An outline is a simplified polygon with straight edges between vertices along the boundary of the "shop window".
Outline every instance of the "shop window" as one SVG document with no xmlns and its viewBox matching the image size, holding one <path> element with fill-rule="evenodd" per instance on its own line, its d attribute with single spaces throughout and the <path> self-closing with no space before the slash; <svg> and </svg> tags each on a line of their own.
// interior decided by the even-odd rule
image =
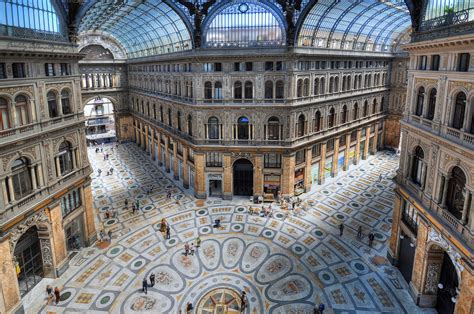
<svg viewBox="0 0 474 314">
<path fill-rule="evenodd" d="M 458 62 L 457 71 L 463 72 L 467 72 L 469 70 L 470 60 L 470 54 L 468 53 L 460 53 L 458 56 Z"/>
<path fill-rule="evenodd" d="M 206 167 L 222 167 L 222 154 L 218 153 L 207 153 L 206 156 Z"/>
<path fill-rule="evenodd" d="M 33 190 L 30 170 L 29 167 L 29 161 L 25 158 L 22 157 L 14 161 L 11 171 L 11 175 L 13 186 L 13 191 L 9 192 L 13 193 L 16 200 L 19 200 L 29 195 Z"/>
<path fill-rule="evenodd" d="M 321 143 L 317 143 L 319 144 L 314 144 L 312 147 L 312 158 L 320 157 L 321 155 Z"/>
<path fill-rule="evenodd" d="M 456 96 L 454 106 L 454 114 L 453 116 L 452 127 L 459 130 L 463 127 L 466 108 L 466 94 L 462 92 L 459 92 Z"/>
<path fill-rule="evenodd" d="M 82 205 L 81 195 L 80 193 L 80 189 L 75 189 L 64 196 L 62 197 L 61 202 L 61 208 L 63 217 L 67 216 L 69 214 Z"/>
<path fill-rule="evenodd" d="M 439 70 L 440 60 L 440 55 L 432 55 L 431 58 L 431 63 L 430 70 L 433 71 L 437 71 Z"/>
<path fill-rule="evenodd" d="M 54 65 L 53 63 L 45 63 L 45 75 L 48 76 L 55 76 L 55 72 Z"/>
<path fill-rule="evenodd" d="M 305 150 L 303 149 L 304 150 L 297 151 L 295 156 L 296 164 L 300 164 L 305 162 L 306 158 Z"/>
<path fill-rule="evenodd" d="M 23 63 L 13 63 L 12 65 L 12 69 L 13 77 L 16 78 L 24 78 L 26 77 L 25 64 Z"/>
<path fill-rule="evenodd" d="M 264 167 L 267 168 L 281 168 L 281 158 L 282 160 L 281 154 L 275 153 L 268 153 L 264 155 Z"/>
</svg>

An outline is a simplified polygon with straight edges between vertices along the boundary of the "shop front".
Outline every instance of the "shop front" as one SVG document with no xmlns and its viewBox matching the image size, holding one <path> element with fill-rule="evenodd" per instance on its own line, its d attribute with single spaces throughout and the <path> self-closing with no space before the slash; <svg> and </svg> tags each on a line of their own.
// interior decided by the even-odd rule
<svg viewBox="0 0 474 314">
<path fill-rule="evenodd" d="M 264 177 L 264 194 L 273 194 L 274 197 L 277 197 L 280 190 L 281 176 L 278 174 L 265 174 Z"/>
<path fill-rule="evenodd" d="M 311 184 L 319 184 L 319 171 L 320 163 L 319 161 L 313 164 L 312 163 L 311 174 Z"/>
<path fill-rule="evenodd" d="M 223 177 L 222 173 L 207 173 L 206 176 L 206 180 L 207 190 L 210 197 L 222 197 L 223 193 L 222 188 L 222 183 Z"/>
<path fill-rule="evenodd" d="M 302 168 L 298 169 L 295 171 L 295 175 L 294 182 L 295 182 L 294 187 L 294 192 L 295 196 L 301 195 L 301 194 L 305 192 L 304 185 L 304 175 L 305 171 L 303 166 Z"/>
<path fill-rule="evenodd" d="M 83 221 L 83 216 L 79 215 L 66 224 L 64 228 L 66 239 L 66 245 L 68 251 L 76 251 L 80 249 L 85 246 L 83 230 L 84 230 Z"/>
<path fill-rule="evenodd" d="M 355 156 L 356 146 L 354 145 L 355 146 L 351 146 L 349 152 L 349 167 L 355 163 Z"/>
<path fill-rule="evenodd" d="M 338 172 L 343 170 L 345 161 L 345 158 L 344 149 L 340 151 L 339 150 L 338 161 L 337 166 Z"/>
<path fill-rule="evenodd" d="M 333 159 L 333 155 L 329 155 L 331 156 L 326 156 L 326 162 L 325 166 L 324 171 L 325 178 L 327 178 L 331 177 L 332 173 Z"/>
</svg>

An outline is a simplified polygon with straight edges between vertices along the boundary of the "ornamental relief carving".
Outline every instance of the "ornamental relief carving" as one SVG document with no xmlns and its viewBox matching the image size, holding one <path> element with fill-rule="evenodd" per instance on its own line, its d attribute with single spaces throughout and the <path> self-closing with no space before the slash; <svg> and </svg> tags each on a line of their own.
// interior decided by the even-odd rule
<svg viewBox="0 0 474 314">
<path fill-rule="evenodd" d="M 449 87 L 448 91 L 449 93 L 453 90 L 457 88 L 461 88 L 465 89 L 469 91 L 474 89 L 474 83 L 470 82 L 460 81 L 450 81 L 449 83 Z"/>
<path fill-rule="evenodd" d="M 49 229 L 49 220 L 44 210 L 41 211 L 23 221 L 10 232 L 9 245 L 10 243 L 10 250 L 13 255 L 15 247 L 20 238 L 30 227 L 35 226 L 39 229 Z"/>
<path fill-rule="evenodd" d="M 237 160 L 242 158 L 247 159 L 252 162 L 253 165 L 254 163 L 254 159 L 252 154 L 247 152 L 231 152 L 231 156 L 232 162 L 231 162 L 232 164 Z"/>
<path fill-rule="evenodd" d="M 436 294 L 438 287 L 437 289 L 438 279 L 440 270 L 440 266 L 439 262 L 434 264 L 429 264 L 427 267 L 427 272 L 425 282 L 424 290 L 426 294 Z"/>
<path fill-rule="evenodd" d="M 450 257 L 454 265 L 457 272 L 458 278 L 460 281 L 461 279 L 461 273 L 464 269 L 464 266 L 462 265 L 462 261 L 460 253 L 459 253 L 451 246 L 449 242 L 442 237 L 442 235 L 437 232 L 434 228 L 430 228 L 430 230 L 428 234 L 428 242 L 434 242 L 439 246 L 443 248 Z"/>
<path fill-rule="evenodd" d="M 418 84 L 425 86 L 431 85 L 435 85 L 437 84 L 437 80 L 435 79 L 420 78 L 416 78 L 415 81 L 415 85 L 420 85 Z"/>
<path fill-rule="evenodd" d="M 59 83 L 45 84 L 46 91 L 52 88 L 57 90 L 60 91 L 64 88 L 70 88 L 68 89 L 72 90 L 72 86 L 73 86 L 71 82 L 62 82 L 64 83 Z"/>
<path fill-rule="evenodd" d="M 33 92 L 33 88 L 31 85 L 27 85 L 25 86 L 21 86 L 5 88 L 0 88 L 0 93 L 4 94 L 8 94 L 12 96 L 17 93 L 20 92 L 29 92 L 32 96 Z"/>
<path fill-rule="evenodd" d="M 41 248 L 43 265 L 47 267 L 52 267 L 53 265 L 53 261 L 51 245 L 50 239 L 48 239 L 40 238 L 40 246 Z"/>
</svg>

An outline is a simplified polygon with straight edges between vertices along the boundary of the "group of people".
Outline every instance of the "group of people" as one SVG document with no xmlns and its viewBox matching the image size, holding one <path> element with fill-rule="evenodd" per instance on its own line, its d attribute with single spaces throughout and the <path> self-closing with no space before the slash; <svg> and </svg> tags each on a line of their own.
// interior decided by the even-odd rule
<svg viewBox="0 0 474 314">
<path fill-rule="evenodd" d="M 375 236 L 373 232 L 372 231 L 368 233 L 369 247 L 372 247 Z M 359 225 L 357 231 L 357 238 L 361 239 L 363 237 L 362 226 L 363 225 Z M 343 223 L 340 223 L 339 228 L 340 234 L 338 235 L 342 236 L 345 228 Z"/>
<path fill-rule="evenodd" d="M 107 233 L 104 232 L 104 230 L 100 230 L 99 235 L 99 242 L 104 242 L 106 241 L 111 242 L 112 236 L 112 231 L 110 230 L 109 229 Z"/>
<path fill-rule="evenodd" d="M 51 285 L 47 285 L 46 290 L 47 300 L 48 304 L 54 299 L 55 304 L 59 304 L 61 295 L 60 290 L 57 286 L 56 286 L 53 291 L 53 287 Z"/>
<path fill-rule="evenodd" d="M 165 218 L 162 218 L 160 225 L 160 231 L 165 237 L 165 239 L 170 239 L 171 236 L 170 235 L 171 230 L 169 224 Z"/>
<path fill-rule="evenodd" d="M 263 205 L 259 211 L 259 208 L 257 207 L 249 206 L 249 211 L 248 211 L 250 215 L 254 215 L 255 214 L 260 216 L 267 217 L 271 218 L 273 215 L 272 203 L 267 206 Z"/>
</svg>

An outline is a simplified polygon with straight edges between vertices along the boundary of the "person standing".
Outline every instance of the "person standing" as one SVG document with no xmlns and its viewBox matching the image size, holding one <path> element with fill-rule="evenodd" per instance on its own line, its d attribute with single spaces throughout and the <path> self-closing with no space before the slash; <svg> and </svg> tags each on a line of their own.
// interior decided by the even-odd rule
<svg viewBox="0 0 474 314">
<path fill-rule="evenodd" d="M 110 229 L 107 234 L 108 234 L 108 237 L 110 244 L 112 240 L 112 232 Z"/>
<path fill-rule="evenodd" d="M 240 296 L 241 306 L 240 311 L 243 312 L 244 312 L 246 307 L 248 306 L 247 301 L 246 292 L 244 291 L 243 290 Z"/>
<path fill-rule="evenodd" d="M 146 277 L 145 277 L 142 282 L 142 293 L 143 291 L 146 295 L 147 293 L 147 289 L 148 285 Z"/>
<path fill-rule="evenodd" d="M 100 177 L 102 170 L 100 169 L 98 169 L 98 177 Z"/>
<path fill-rule="evenodd" d="M 155 274 L 152 272 L 150 276 L 150 283 L 151 287 L 154 287 L 155 283 Z"/>
<path fill-rule="evenodd" d="M 357 237 L 360 238 L 362 237 L 362 227 L 363 226 L 359 225 L 358 230 Z"/>
<path fill-rule="evenodd" d="M 201 240 L 199 236 L 198 236 L 196 240 L 196 248 L 199 248 L 201 245 Z"/>
<path fill-rule="evenodd" d="M 54 290 L 55 299 L 55 303 L 58 304 L 60 300 L 60 291 L 58 287 L 56 286 Z"/>
<path fill-rule="evenodd" d="M 166 225 L 166 239 L 170 239 L 170 226 L 168 225 Z"/>
<path fill-rule="evenodd" d="M 322 303 L 320 303 L 318 309 L 319 309 L 319 313 L 322 314 L 323 314 L 323 312 L 325 308 L 324 304 Z"/>
<path fill-rule="evenodd" d="M 47 303 L 48 305 L 51 301 L 53 297 L 53 287 L 51 285 L 47 285 L 46 289 L 47 299 Z"/>
<path fill-rule="evenodd" d="M 372 247 L 373 242 L 375 237 L 373 233 L 371 231 L 369 234 L 369 247 Z"/>
<path fill-rule="evenodd" d="M 341 237 L 343 234 L 344 229 L 344 225 L 342 222 L 339 226 L 340 234 Z"/>
<path fill-rule="evenodd" d="M 383 178 L 382 174 L 379 174 L 379 177 L 378 182 L 381 182 Z"/>
<path fill-rule="evenodd" d="M 188 256 L 190 248 L 188 243 L 185 243 L 185 256 Z"/>
</svg>

